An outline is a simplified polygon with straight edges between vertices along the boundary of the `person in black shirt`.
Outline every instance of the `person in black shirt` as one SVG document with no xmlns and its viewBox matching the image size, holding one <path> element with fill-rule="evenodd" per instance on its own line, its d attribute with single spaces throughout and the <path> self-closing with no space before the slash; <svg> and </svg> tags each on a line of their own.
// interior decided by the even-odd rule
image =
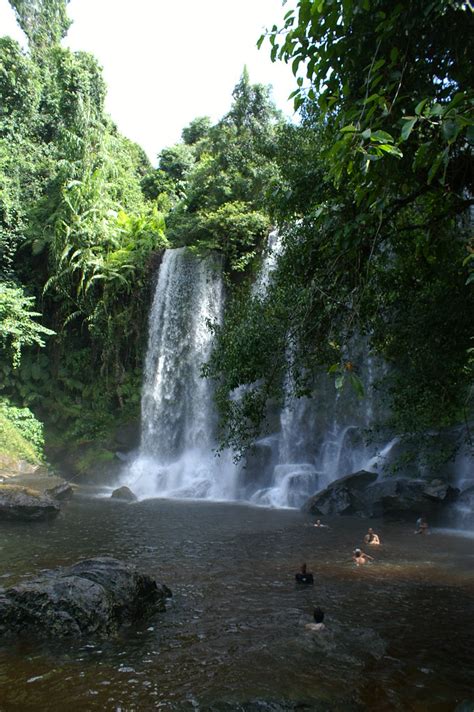
<svg viewBox="0 0 474 712">
<path fill-rule="evenodd" d="M 297 583 L 306 584 L 314 584 L 313 574 L 307 571 L 307 566 L 304 562 L 301 567 L 301 571 L 295 574 L 295 579 Z"/>
</svg>

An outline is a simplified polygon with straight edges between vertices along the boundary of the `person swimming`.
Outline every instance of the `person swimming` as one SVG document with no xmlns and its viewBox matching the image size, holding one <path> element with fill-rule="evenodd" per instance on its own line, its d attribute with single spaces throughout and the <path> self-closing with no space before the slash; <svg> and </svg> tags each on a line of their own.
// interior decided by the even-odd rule
<svg viewBox="0 0 474 712">
<path fill-rule="evenodd" d="M 325 629 L 324 619 L 325 613 L 321 608 L 318 607 L 314 609 L 313 616 L 315 622 L 306 624 L 305 628 L 313 632 L 317 632 L 321 631 Z"/>
<path fill-rule="evenodd" d="M 307 572 L 307 566 L 304 562 L 301 567 L 301 571 L 295 574 L 295 582 L 303 584 L 313 584 L 314 582 L 313 574 L 311 572 Z"/>
<path fill-rule="evenodd" d="M 416 524 L 416 529 L 414 533 L 417 534 L 425 534 L 429 533 L 429 526 L 426 519 L 424 515 L 422 515 L 417 519 Z"/>
<path fill-rule="evenodd" d="M 375 533 L 374 533 L 372 528 L 369 528 L 367 533 L 364 538 L 364 543 L 372 545 L 380 545 L 380 537 Z"/>
<path fill-rule="evenodd" d="M 322 524 L 320 519 L 317 519 L 314 525 L 314 527 L 323 528 L 329 528 L 328 525 Z"/>
<path fill-rule="evenodd" d="M 352 559 L 356 564 L 358 566 L 366 564 L 369 560 L 375 560 L 370 556 L 363 552 L 360 548 L 356 548 L 353 553 L 352 558 Z"/>
</svg>

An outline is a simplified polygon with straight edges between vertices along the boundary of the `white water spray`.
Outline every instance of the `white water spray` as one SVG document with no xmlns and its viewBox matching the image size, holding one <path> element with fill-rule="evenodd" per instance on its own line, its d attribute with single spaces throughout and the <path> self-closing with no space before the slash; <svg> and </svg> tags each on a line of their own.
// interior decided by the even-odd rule
<svg viewBox="0 0 474 712">
<path fill-rule="evenodd" d="M 236 469 L 229 454 L 216 458 L 214 454 L 216 422 L 211 382 L 201 376 L 201 366 L 209 358 L 212 346 L 212 334 L 207 323 L 222 321 L 223 289 L 220 267 L 210 259 L 199 259 L 185 249 L 166 250 L 160 270 L 155 296 L 149 319 L 149 335 L 142 400 L 142 433 L 139 455 L 132 464 L 126 476 L 127 482 L 139 498 L 166 497 L 219 499 L 236 499 Z"/>
</svg>

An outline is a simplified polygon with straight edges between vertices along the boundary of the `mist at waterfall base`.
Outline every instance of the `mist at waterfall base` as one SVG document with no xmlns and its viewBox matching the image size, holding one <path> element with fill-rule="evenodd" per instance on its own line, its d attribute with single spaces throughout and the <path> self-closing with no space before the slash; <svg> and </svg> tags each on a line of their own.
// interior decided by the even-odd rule
<svg viewBox="0 0 474 712">
<path fill-rule="evenodd" d="M 214 455 L 216 420 L 211 383 L 200 375 L 202 364 L 208 359 L 212 346 L 212 335 L 208 322 L 221 322 L 224 296 L 220 265 L 216 258 L 200 259 L 184 248 L 166 251 L 159 271 L 154 299 L 149 318 L 149 332 L 142 398 L 141 442 L 139 452 L 124 475 L 124 480 L 140 499 L 157 497 L 226 500 L 235 500 L 237 470 L 228 452 L 218 458 Z"/>
<path fill-rule="evenodd" d="M 284 407 L 272 413 L 273 432 L 260 438 L 245 459 L 236 464 L 230 451 L 223 451 L 216 457 L 217 416 L 213 399 L 213 383 L 201 376 L 202 365 L 210 357 L 213 336 L 208 323 L 222 323 L 225 297 L 221 264 L 217 257 L 199 258 L 185 248 L 166 250 L 159 272 L 149 320 L 149 332 L 142 398 L 141 441 L 138 453 L 124 470 L 120 483 L 128 485 L 139 499 L 156 498 L 201 499 L 216 501 L 244 501 L 255 505 L 281 508 L 299 507 L 311 496 L 339 477 L 361 470 L 381 471 L 398 440 L 394 439 L 367 444 L 366 436 L 373 424 L 381 419 L 383 407 L 374 387 L 382 367 L 370 357 L 364 339 L 353 345 L 366 391 L 365 397 L 360 400 L 350 387 L 338 392 L 331 377 L 324 373 L 319 375 L 314 384 L 314 397 L 293 398 L 291 376 L 286 377 Z M 277 232 L 271 234 L 252 292 L 261 296 L 265 294 L 282 248 Z"/>
</svg>

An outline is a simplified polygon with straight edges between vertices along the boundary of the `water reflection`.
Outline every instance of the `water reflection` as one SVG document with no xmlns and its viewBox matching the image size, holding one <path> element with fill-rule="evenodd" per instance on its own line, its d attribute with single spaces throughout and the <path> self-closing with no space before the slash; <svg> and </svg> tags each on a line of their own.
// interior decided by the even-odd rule
<svg viewBox="0 0 474 712">
<path fill-rule="evenodd" d="M 154 500 L 130 505 L 104 500 L 75 500 L 55 522 L 28 526 L 2 525 L 2 586 L 49 567 L 71 564 L 81 557 L 108 553 L 132 561 L 172 588 L 174 595 L 167 611 L 109 641 L 86 640 L 37 644 L 25 640 L 0 648 L 0 709 L 13 710 L 204 710 L 236 710 L 250 700 L 255 702 L 239 709 L 264 709 L 256 700 L 274 700 L 273 710 L 293 709 L 297 703 L 308 709 L 353 709 L 450 711 L 474 689 L 471 636 L 474 622 L 474 583 L 472 540 L 437 531 L 428 537 L 415 537 L 411 526 L 373 522 L 382 539 L 373 564 L 358 568 L 351 564 L 351 551 L 361 543 L 368 526 L 364 520 L 346 519 L 325 520 L 331 529 L 316 529 L 300 512 L 259 509 L 242 505 Z M 330 637 L 321 641 L 304 632 L 315 604 L 324 608 Z M 306 588 L 295 587 L 293 575 L 304 560 L 315 574 L 315 586 Z"/>
</svg>

